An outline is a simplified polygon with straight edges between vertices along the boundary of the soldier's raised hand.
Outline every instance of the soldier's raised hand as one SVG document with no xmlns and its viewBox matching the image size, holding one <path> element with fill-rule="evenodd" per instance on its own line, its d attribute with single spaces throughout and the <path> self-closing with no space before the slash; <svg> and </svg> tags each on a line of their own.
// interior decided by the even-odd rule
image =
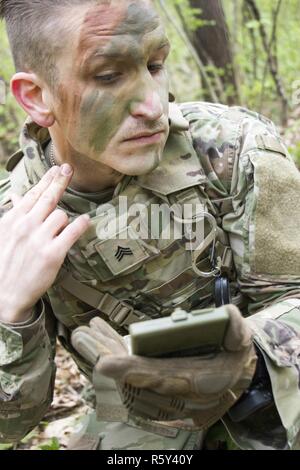
<svg viewBox="0 0 300 470">
<path fill-rule="evenodd" d="M 10 323 L 22 322 L 28 319 L 32 309 L 41 296 L 51 287 L 62 265 L 68 251 L 86 230 L 89 225 L 89 217 L 85 215 L 78 217 L 74 222 L 70 223 L 67 215 L 61 210 L 57 206 L 73 175 L 73 171 L 70 165 L 65 164 L 61 167 L 54 167 L 48 171 L 38 184 L 33 188 L 22 198 L 12 195 L 13 208 L 6 213 L 0 221 L 0 321 Z"/>
</svg>

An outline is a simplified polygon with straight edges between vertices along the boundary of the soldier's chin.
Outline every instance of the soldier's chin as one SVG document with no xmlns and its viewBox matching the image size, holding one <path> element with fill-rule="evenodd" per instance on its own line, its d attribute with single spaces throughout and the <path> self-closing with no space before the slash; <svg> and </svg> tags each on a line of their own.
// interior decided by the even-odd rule
<svg viewBox="0 0 300 470">
<path fill-rule="evenodd" d="M 141 176 L 146 175 L 150 173 L 156 169 L 159 165 L 161 161 L 161 156 L 160 152 L 155 152 L 150 155 L 139 155 L 131 156 L 125 159 L 124 164 L 120 170 L 124 174 L 130 176 Z"/>
</svg>

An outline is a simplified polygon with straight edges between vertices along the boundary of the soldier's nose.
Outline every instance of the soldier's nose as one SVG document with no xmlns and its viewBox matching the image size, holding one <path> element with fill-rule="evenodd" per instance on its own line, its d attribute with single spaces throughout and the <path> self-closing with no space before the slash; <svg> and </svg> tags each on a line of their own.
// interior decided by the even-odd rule
<svg viewBox="0 0 300 470">
<path fill-rule="evenodd" d="M 131 109 L 130 109 L 132 117 L 141 117 L 145 119 L 152 120 L 156 120 L 160 119 L 163 114 L 163 107 L 160 96 L 157 92 L 151 92 L 146 94 L 143 98 L 135 100 L 131 104 Z"/>
</svg>

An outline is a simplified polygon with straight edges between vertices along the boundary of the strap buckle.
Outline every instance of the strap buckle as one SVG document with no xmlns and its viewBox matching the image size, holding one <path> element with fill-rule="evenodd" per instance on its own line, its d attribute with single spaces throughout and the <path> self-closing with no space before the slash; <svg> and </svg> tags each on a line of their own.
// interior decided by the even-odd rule
<svg viewBox="0 0 300 470">
<path fill-rule="evenodd" d="M 107 315 L 112 322 L 122 327 L 127 326 L 133 323 L 145 320 L 146 316 L 139 312 L 135 311 L 133 307 L 125 302 L 120 301 L 116 299 L 107 293 L 103 298 L 98 306 L 98 309 Z"/>
</svg>

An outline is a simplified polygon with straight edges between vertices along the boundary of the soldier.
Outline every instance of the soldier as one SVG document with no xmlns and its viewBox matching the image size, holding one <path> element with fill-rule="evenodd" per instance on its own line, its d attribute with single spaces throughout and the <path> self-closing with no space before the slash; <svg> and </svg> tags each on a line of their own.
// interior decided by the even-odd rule
<svg viewBox="0 0 300 470">
<path fill-rule="evenodd" d="M 1 0 L 1 14 L 6 23 L 17 72 L 10 81 L 13 94 L 28 116 L 20 140 L 21 149 L 8 161 L 9 178 L 1 182 L 0 263 L 0 442 L 17 442 L 42 419 L 51 403 L 55 372 L 54 359 L 57 336 L 96 388 L 98 421 L 91 415 L 77 448 L 112 449 L 199 449 L 206 429 L 221 419 L 241 448 L 299 448 L 300 408 L 300 276 L 299 211 L 300 175 L 270 120 L 243 109 L 205 103 L 169 104 L 168 78 L 165 67 L 170 45 L 150 0 L 59 0 Z M 131 323 L 168 315 L 178 306 L 187 311 L 211 307 L 218 301 L 217 281 L 229 279 L 232 302 L 227 308 L 230 320 L 222 352 L 213 357 L 142 358 L 129 354 L 125 337 Z M 138 236 L 136 213 L 126 219 L 124 229 L 121 206 L 124 197 L 129 204 L 142 203 L 150 215 L 154 204 L 201 207 L 205 235 L 193 251 L 186 248 L 187 238 L 177 239 L 173 229 L 166 239 L 160 226 L 159 237 Z M 103 225 L 110 236 L 100 237 Z"/>
</svg>

